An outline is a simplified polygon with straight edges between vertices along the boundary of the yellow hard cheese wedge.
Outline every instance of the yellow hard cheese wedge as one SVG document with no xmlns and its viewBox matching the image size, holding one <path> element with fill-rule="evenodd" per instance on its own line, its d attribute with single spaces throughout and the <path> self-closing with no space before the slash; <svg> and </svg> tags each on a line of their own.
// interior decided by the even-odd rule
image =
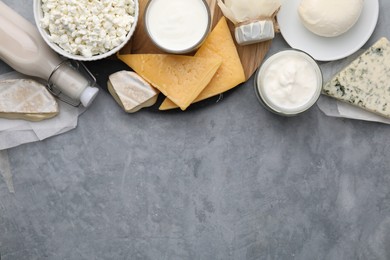
<svg viewBox="0 0 390 260">
<path fill-rule="evenodd" d="M 198 57 L 164 54 L 126 54 L 117 56 L 153 86 L 159 90 L 167 97 L 177 104 L 184 111 L 194 100 L 207 85 L 213 77 L 223 61 L 218 57 Z"/>
<path fill-rule="evenodd" d="M 223 16 L 195 55 L 195 57 L 208 57 L 221 58 L 223 62 L 222 63 L 212 80 L 193 102 L 194 103 L 208 98 L 217 95 L 235 87 L 236 86 L 245 81 L 245 76 L 243 67 L 226 20 Z M 176 102 L 168 97 L 161 105 L 159 109 L 162 110 L 166 110 L 178 107 Z"/>
</svg>

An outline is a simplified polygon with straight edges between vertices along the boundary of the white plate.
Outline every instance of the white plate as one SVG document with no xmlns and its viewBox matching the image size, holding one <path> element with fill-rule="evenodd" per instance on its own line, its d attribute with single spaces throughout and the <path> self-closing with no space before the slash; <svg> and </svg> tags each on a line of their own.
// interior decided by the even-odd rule
<svg viewBox="0 0 390 260">
<path fill-rule="evenodd" d="M 301 0 L 281 0 L 282 5 L 277 17 L 282 36 L 291 47 L 305 51 L 318 61 L 326 61 L 337 60 L 348 56 L 360 49 L 368 40 L 372 34 L 376 26 L 379 14 L 379 5 L 378 0 L 365 0 L 361 16 L 355 25 L 348 32 L 336 37 L 322 37 L 315 34 L 306 29 L 300 20 L 298 13 L 298 7 Z"/>
</svg>

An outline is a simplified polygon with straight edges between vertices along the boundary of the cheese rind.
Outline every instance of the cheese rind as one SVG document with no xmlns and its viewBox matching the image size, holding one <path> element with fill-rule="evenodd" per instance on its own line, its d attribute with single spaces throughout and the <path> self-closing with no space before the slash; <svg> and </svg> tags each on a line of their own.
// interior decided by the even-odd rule
<svg viewBox="0 0 390 260">
<path fill-rule="evenodd" d="M 111 74 L 107 83 L 108 90 L 115 100 L 125 111 L 129 113 L 133 113 L 138 111 L 142 108 L 152 106 L 157 100 L 159 92 L 155 89 L 147 82 L 144 79 L 134 72 L 130 71 L 118 71 L 118 72 Z"/>
<path fill-rule="evenodd" d="M 343 101 L 388 118 L 390 118 L 390 90 L 389 86 L 390 78 L 390 43 L 386 38 L 382 38 L 346 67 L 338 73 L 328 82 L 323 87 L 323 94 L 333 97 L 339 100 Z"/>
<path fill-rule="evenodd" d="M 196 57 L 179 55 L 163 54 L 127 54 L 123 55 L 118 55 L 118 57 L 152 85 L 159 90 L 176 104 L 183 110 L 187 108 L 207 85 L 213 77 L 220 66 L 222 62 L 221 58 L 216 56 L 206 57 Z"/>
<path fill-rule="evenodd" d="M 56 116 L 59 112 L 57 101 L 55 99 L 48 91 L 45 86 L 33 80 L 27 79 L 14 79 L 8 80 L 0 81 L 0 117 L 11 119 L 22 119 L 32 121 L 39 121 Z"/>
<path fill-rule="evenodd" d="M 243 67 L 235 45 L 226 20 L 223 16 L 216 26 L 196 53 L 194 57 L 212 57 L 222 59 L 222 63 L 221 65 L 210 82 L 196 98 L 193 103 L 218 95 L 235 87 L 245 81 L 245 75 Z M 167 98 L 161 105 L 159 109 L 162 110 L 177 108 L 176 104 Z"/>
</svg>

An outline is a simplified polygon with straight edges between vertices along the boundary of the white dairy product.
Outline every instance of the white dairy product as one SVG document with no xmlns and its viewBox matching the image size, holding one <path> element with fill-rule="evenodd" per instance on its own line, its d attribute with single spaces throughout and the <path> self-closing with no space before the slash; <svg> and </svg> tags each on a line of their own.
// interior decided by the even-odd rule
<svg viewBox="0 0 390 260">
<path fill-rule="evenodd" d="M 200 0 L 151 0 L 148 4 L 145 14 L 145 22 L 148 34 L 157 46 L 169 52 L 178 53 L 183 53 L 191 51 L 198 47 L 202 42 L 206 36 L 210 28 L 210 18 L 208 6 L 204 1 Z"/>
<path fill-rule="evenodd" d="M 38 121 L 53 117 L 58 114 L 58 105 L 55 99 L 43 85 L 33 80 L 19 79 L 14 80 L 6 80 L 0 81 L 0 117 L 12 119 L 24 119 L 34 121 Z"/>
<path fill-rule="evenodd" d="M 270 109 L 282 114 L 291 115 L 302 112 L 311 107 L 316 101 L 321 93 L 322 81 L 321 71 L 315 61 L 309 56 L 303 52 L 292 50 L 287 50 L 278 53 L 272 56 L 264 62 L 259 71 L 257 78 L 257 84 L 258 92 L 262 100 Z"/>
<path fill-rule="evenodd" d="M 281 5 L 280 0 L 218 0 L 217 3 L 223 13 L 235 26 L 235 38 L 238 44 L 243 45 L 247 45 L 273 39 L 275 34 L 274 23 L 274 19 Z"/>
<path fill-rule="evenodd" d="M 318 35 L 326 37 L 333 37 L 341 35 L 350 29 L 357 21 L 363 9 L 364 0 L 301 0 L 298 9 L 299 16 L 304 26 L 312 32 Z"/>
<path fill-rule="evenodd" d="M 131 113 L 136 112 L 142 108 L 151 106 L 156 103 L 158 96 L 159 92 L 155 89 L 147 82 L 140 76 L 134 72 L 130 71 L 119 71 L 109 76 L 109 80 L 107 84 L 109 92 L 113 96 L 116 101 L 126 112 Z"/>
<path fill-rule="evenodd" d="M 261 20 L 263 21 L 258 21 L 247 24 L 236 26 L 235 31 L 235 38 L 238 44 L 243 45 L 247 45 L 273 39 L 275 35 L 273 21 L 269 20 Z"/>
<path fill-rule="evenodd" d="M 0 58 L 17 71 L 27 75 L 41 78 L 45 80 L 50 80 L 57 89 L 70 98 L 74 100 L 81 100 L 84 106 L 88 106 L 93 100 L 98 92 L 97 88 L 89 86 L 90 82 L 76 70 L 64 64 L 62 59 L 53 51 L 46 44 L 39 33 L 37 28 L 2 2 L 0 0 Z"/>
<path fill-rule="evenodd" d="M 119 45 L 126 40 L 126 35 L 130 30 L 135 20 L 134 16 L 135 12 L 135 4 L 133 0 L 116 0 L 112 1 L 84 0 L 61 1 L 55 0 L 42 0 L 42 6 L 43 17 L 40 22 L 40 26 L 48 31 L 50 35 L 49 39 L 58 45 L 67 52 L 73 54 L 87 57 L 108 52 Z"/>
</svg>

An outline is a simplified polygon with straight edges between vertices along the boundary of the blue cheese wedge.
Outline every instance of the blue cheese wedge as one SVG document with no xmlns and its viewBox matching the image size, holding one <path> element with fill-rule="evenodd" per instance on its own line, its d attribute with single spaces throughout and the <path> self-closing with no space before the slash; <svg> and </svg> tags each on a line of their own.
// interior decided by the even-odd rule
<svg viewBox="0 0 390 260">
<path fill-rule="evenodd" d="M 323 94 L 333 97 L 339 100 L 343 101 L 388 118 L 390 118 L 390 43 L 386 38 L 382 38 L 346 67 L 337 74 L 328 82 L 323 87 Z"/>
<path fill-rule="evenodd" d="M 51 118 L 57 115 L 59 111 L 57 102 L 53 96 L 48 91 L 45 86 L 33 80 L 27 79 L 14 79 L 10 80 L 6 80 L 0 81 L 0 117 L 10 119 L 22 119 L 32 121 L 42 121 L 40 120 Z"/>
<path fill-rule="evenodd" d="M 128 113 L 132 113 L 136 112 L 142 108 L 151 106 L 156 103 L 159 92 L 154 88 L 140 76 L 134 72 L 128 71 L 119 71 L 109 76 L 109 80 L 107 84 L 110 93 L 118 104 Z"/>
</svg>

